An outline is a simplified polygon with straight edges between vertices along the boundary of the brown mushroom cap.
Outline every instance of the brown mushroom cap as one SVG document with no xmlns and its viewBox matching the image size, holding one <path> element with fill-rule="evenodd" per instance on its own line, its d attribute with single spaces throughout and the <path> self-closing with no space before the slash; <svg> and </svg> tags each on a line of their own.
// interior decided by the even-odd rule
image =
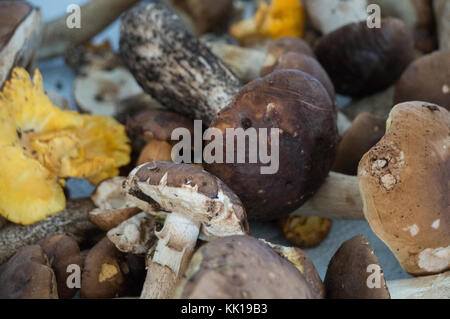
<svg viewBox="0 0 450 319">
<path fill-rule="evenodd" d="M 367 239 L 360 235 L 352 238 L 343 243 L 333 256 L 329 264 L 324 282 L 326 291 L 326 297 L 330 299 L 390 299 L 390 295 L 386 283 L 379 261 Z M 381 271 L 380 286 L 371 288 L 367 285 L 369 277 L 372 273 L 368 267 L 371 265 L 377 265 Z"/>
<path fill-rule="evenodd" d="M 49 264 L 47 257 L 42 248 L 38 245 L 30 245 L 22 248 L 6 263 L 0 269 L 0 299 L 58 299 L 57 285 L 55 275 Z"/>
<path fill-rule="evenodd" d="M 381 20 L 381 28 L 368 29 L 366 21 L 348 24 L 324 36 L 319 42 L 315 50 L 318 60 L 327 72 L 331 79 L 337 92 L 345 95 L 356 96 L 364 96 L 382 90 L 395 82 L 413 58 L 414 48 L 414 41 L 410 31 L 401 20 L 394 18 L 387 18 Z"/>
<path fill-rule="evenodd" d="M 82 274 L 81 289 L 81 298 L 93 299 L 104 298 L 111 298 L 119 296 L 122 294 L 125 288 L 125 275 L 122 270 L 125 264 L 123 260 L 124 256 L 119 252 L 111 241 L 106 236 L 90 250 L 86 257 L 84 267 Z"/>
<path fill-rule="evenodd" d="M 394 99 L 395 104 L 410 101 L 425 101 L 431 103 L 437 104 L 450 110 L 450 50 L 443 50 L 431 53 L 420 58 L 411 63 L 402 75 L 396 85 Z"/>
<path fill-rule="evenodd" d="M 328 174 L 334 159 L 338 137 L 335 107 L 328 94 L 320 82 L 308 74 L 295 70 L 278 70 L 265 77 L 255 80 L 243 87 L 230 104 L 220 112 L 210 126 L 221 130 L 226 139 L 225 128 L 267 128 L 269 135 L 271 128 L 279 129 L 279 170 L 274 174 L 261 174 L 260 168 L 267 165 L 260 163 L 217 163 L 205 164 L 205 168 L 230 186 L 243 202 L 249 219 L 271 220 L 279 218 L 293 211 L 305 202 L 320 186 Z M 246 155 L 250 152 L 247 146 Z"/>
<path fill-rule="evenodd" d="M 248 225 L 245 210 L 239 198 L 221 181 L 216 177 L 196 166 L 188 164 L 177 164 L 170 162 L 150 162 L 142 165 L 134 169 L 130 174 L 124 186 L 128 198 L 140 208 L 147 212 L 153 211 L 156 205 L 160 210 L 179 213 L 202 224 L 202 233 L 208 238 L 222 237 L 232 234 L 244 234 L 248 232 Z"/>
<path fill-rule="evenodd" d="M 365 112 L 358 115 L 354 120 L 350 128 L 343 135 L 339 145 L 335 161 L 332 170 L 338 172 L 349 175 L 356 175 L 359 162 L 364 154 L 382 138 L 385 132 L 386 125 L 385 120 L 378 116 L 372 114 L 368 112 Z"/>
<path fill-rule="evenodd" d="M 176 291 L 175 298 L 192 299 L 206 298 L 217 299 L 280 299 L 284 298 L 295 299 L 313 299 L 313 294 L 306 280 L 293 264 L 278 254 L 262 241 L 249 236 L 232 236 L 215 240 L 203 246 L 193 255 L 190 265 Z"/>
<path fill-rule="evenodd" d="M 126 178 L 121 176 L 117 176 L 105 180 L 98 185 L 91 198 L 97 208 L 91 211 L 88 216 L 89 220 L 103 230 L 108 231 L 113 228 L 116 227 L 124 221 L 142 211 L 126 200 L 126 196 L 122 189 L 122 185 Z"/>
<path fill-rule="evenodd" d="M 318 80 L 324 86 L 333 101 L 335 98 L 335 93 L 334 86 L 325 70 L 323 68 L 318 61 L 314 58 L 301 53 L 291 52 L 287 52 L 281 56 L 275 66 L 274 70 L 287 69 L 295 69 L 309 74 Z"/>
<path fill-rule="evenodd" d="M 404 270 L 414 275 L 429 274 L 445 271 L 450 268 L 450 204 L 449 199 L 450 161 L 450 112 L 436 105 L 423 102 L 408 102 L 396 105 L 392 110 L 387 123 L 387 133 L 361 160 L 358 170 L 360 189 L 364 204 L 364 214 L 372 229 L 390 248 L 397 258 Z"/>
<path fill-rule="evenodd" d="M 78 288 L 69 288 L 67 284 L 67 279 L 71 274 L 68 270 L 68 265 L 78 265 L 82 270 L 83 261 L 78 244 L 74 239 L 66 235 L 54 235 L 39 242 L 39 244 L 42 248 L 47 256 L 50 264 L 55 274 L 58 287 L 59 298 L 66 299 L 71 299 L 75 294 Z"/>
<path fill-rule="evenodd" d="M 308 43 L 296 37 L 284 37 L 279 39 L 270 41 L 267 50 L 266 55 L 263 66 L 261 70 L 261 76 L 264 76 L 274 71 L 275 66 L 279 58 L 285 53 L 289 52 L 293 52 L 306 55 L 307 56 L 314 57 L 314 54 Z"/>
</svg>

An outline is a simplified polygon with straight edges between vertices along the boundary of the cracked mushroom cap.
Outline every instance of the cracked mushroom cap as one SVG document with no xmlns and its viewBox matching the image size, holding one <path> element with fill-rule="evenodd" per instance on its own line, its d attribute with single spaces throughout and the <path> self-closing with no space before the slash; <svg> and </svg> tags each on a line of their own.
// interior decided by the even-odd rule
<svg viewBox="0 0 450 319">
<path fill-rule="evenodd" d="M 228 106 L 223 109 L 214 119 L 210 127 L 218 129 L 222 132 L 224 150 L 223 154 L 227 154 L 227 144 L 232 143 L 234 138 L 234 150 L 236 154 L 239 146 L 237 138 L 226 133 L 227 128 L 244 129 L 254 128 L 258 134 L 263 129 L 267 129 L 267 149 L 276 148 L 276 140 L 272 147 L 272 134 L 278 131 L 278 170 L 263 175 L 260 170 L 268 165 L 257 159 L 257 163 L 205 163 L 205 168 L 230 186 L 243 202 L 249 219 L 272 220 L 283 217 L 302 205 L 321 185 L 328 174 L 334 159 L 338 138 L 336 109 L 328 93 L 320 82 L 308 74 L 295 70 L 277 70 L 266 76 L 255 80 L 243 87 Z M 249 156 L 249 147 L 245 147 L 245 156 Z M 276 153 L 272 162 L 276 162 Z"/>
<path fill-rule="evenodd" d="M 396 105 L 388 118 L 386 135 L 368 152 L 363 156 L 358 168 L 359 185 L 364 204 L 364 214 L 372 229 L 390 248 L 406 272 L 415 275 L 421 275 L 442 272 L 450 268 L 450 204 L 449 200 L 450 160 L 450 113 L 446 109 L 436 105 L 423 102 L 409 102 Z"/>
<path fill-rule="evenodd" d="M 330 299 L 390 299 L 390 294 L 378 259 L 374 252 L 373 248 L 365 237 L 358 235 L 344 242 L 336 252 L 329 263 L 324 282 L 326 291 L 326 297 Z M 372 282 L 371 274 L 375 274 L 375 269 L 380 272 L 379 283 L 379 287 L 371 287 L 367 284 Z"/>
<path fill-rule="evenodd" d="M 175 298 L 188 299 L 282 299 L 313 299 L 314 295 L 313 290 L 295 265 L 279 254 L 262 241 L 249 236 L 231 236 L 218 239 L 204 245 L 193 255 L 190 264 L 176 290 Z"/>
<path fill-rule="evenodd" d="M 58 299 L 57 285 L 55 275 L 49 264 L 48 259 L 43 250 L 39 245 L 30 245 L 22 248 L 6 263 L 0 267 L 0 299 Z"/>
<path fill-rule="evenodd" d="M 368 28 L 366 20 L 359 22 L 348 24 L 326 35 L 320 40 L 315 49 L 315 53 L 320 63 L 327 72 L 333 83 L 337 93 L 357 97 L 368 95 L 387 88 L 397 80 L 413 58 L 414 48 L 414 40 L 412 34 L 401 20 L 394 18 L 381 19 L 381 28 Z"/>
<path fill-rule="evenodd" d="M 239 198 L 221 181 L 216 177 L 196 166 L 188 164 L 177 164 L 170 162 L 150 162 L 137 167 L 130 174 L 124 186 L 128 198 L 144 211 L 152 213 L 156 207 L 160 210 L 181 214 L 202 224 L 202 232 L 206 239 L 248 233 L 248 225 L 245 210 Z"/>
</svg>

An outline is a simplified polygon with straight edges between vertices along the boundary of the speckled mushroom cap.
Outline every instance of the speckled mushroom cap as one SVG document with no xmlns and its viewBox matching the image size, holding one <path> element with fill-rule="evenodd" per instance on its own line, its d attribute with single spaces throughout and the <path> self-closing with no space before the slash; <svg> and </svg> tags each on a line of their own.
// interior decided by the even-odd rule
<svg viewBox="0 0 450 319">
<path fill-rule="evenodd" d="M 261 174 L 261 168 L 268 165 L 260 163 L 213 163 L 204 165 L 207 170 L 222 180 L 237 194 L 244 204 L 249 219 L 270 220 L 276 219 L 290 213 L 303 204 L 321 185 L 328 174 L 334 159 L 338 138 L 335 107 L 326 90 L 320 82 L 308 74 L 295 70 L 278 70 L 262 78 L 257 79 L 244 86 L 232 102 L 217 115 L 210 127 L 219 129 L 224 137 L 224 154 L 226 154 L 227 137 L 226 128 L 255 128 L 257 133 L 261 127 L 268 130 L 268 137 L 272 129 L 279 129 L 279 170 L 274 174 Z M 249 156 L 249 148 L 246 146 L 245 155 Z M 268 139 L 268 149 L 272 148 L 270 139 Z"/>
<path fill-rule="evenodd" d="M 282 257 L 263 242 L 250 236 L 231 236 L 212 241 L 201 247 L 193 256 L 190 264 L 176 290 L 175 298 L 188 299 L 308 299 L 313 298 L 310 286 L 295 266 L 285 258 Z"/>
<path fill-rule="evenodd" d="M 324 282 L 326 291 L 326 297 L 330 299 L 390 299 L 390 295 L 379 261 L 367 239 L 360 235 L 352 238 L 343 243 L 333 256 L 329 264 Z M 375 271 L 380 271 L 379 287 L 369 287 L 368 282 L 372 282 L 369 277 L 373 273 L 375 276 Z"/>
<path fill-rule="evenodd" d="M 414 48 L 413 36 L 403 21 L 395 18 L 381 19 L 381 27 L 369 29 L 365 21 L 348 24 L 326 35 L 320 40 L 315 49 L 315 53 L 319 61 L 330 77 L 335 87 L 337 93 L 358 97 L 368 95 L 386 88 L 397 80 L 413 58 Z"/>
<path fill-rule="evenodd" d="M 395 87 L 394 103 L 419 100 L 437 104 L 450 111 L 450 49 L 446 50 L 436 51 L 430 54 L 421 57 L 409 65 L 400 78 Z"/>
<path fill-rule="evenodd" d="M 442 272 L 450 268 L 450 204 L 449 200 L 450 162 L 450 112 L 436 105 L 423 102 L 408 102 L 396 105 L 392 110 L 387 123 L 387 131 L 384 137 L 368 152 L 363 156 L 358 168 L 358 175 L 361 194 L 364 204 L 364 214 L 374 232 L 388 245 L 399 261 L 404 270 L 411 274 L 418 275 Z"/>
<path fill-rule="evenodd" d="M 151 212 L 156 206 L 161 210 L 181 214 L 202 224 L 202 232 L 205 239 L 247 233 L 248 227 L 245 210 L 239 198 L 221 181 L 216 177 L 196 166 L 188 164 L 177 164 L 170 162 L 150 162 L 137 167 L 130 173 L 124 186 L 128 198 L 144 211 Z"/>
</svg>

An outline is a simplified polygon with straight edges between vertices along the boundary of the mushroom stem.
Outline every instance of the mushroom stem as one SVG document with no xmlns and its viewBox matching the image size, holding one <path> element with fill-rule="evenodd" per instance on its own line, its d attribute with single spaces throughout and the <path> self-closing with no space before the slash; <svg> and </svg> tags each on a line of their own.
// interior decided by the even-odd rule
<svg viewBox="0 0 450 319">
<path fill-rule="evenodd" d="M 357 177 L 333 172 L 331 172 L 320 189 L 316 192 L 314 196 L 303 205 L 292 213 L 291 215 L 298 216 L 317 216 L 335 219 L 365 219 L 363 212 L 363 203 L 360 195 L 358 181 Z"/>
<path fill-rule="evenodd" d="M 37 55 L 38 59 L 46 59 L 61 55 L 69 48 L 79 45 L 89 40 L 118 18 L 120 14 L 136 4 L 140 0 L 92 0 L 81 7 L 80 13 L 81 19 L 81 28 L 68 28 L 67 22 L 72 12 L 49 22 L 45 24 L 41 44 Z"/>
<path fill-rule="evenodd" d="M 180 277 L 184 272 L 190 260 L 198 238 L 201 224 L 176 213 L 170 213 L 166 219 L 163 228 L 155 234 L 159 239 L 151 261 L 149 261 L 147 268 L 147 275 L 141 295 L 141 299 L 164 299 L 172 297 L 177 283 Z"/>
<path fill-rule="evenodd" d="M 207 42 L 206 44 L 214 54 L 218 56 L 238 77 L 242 82 L 246 83 L 259 77 L 265 60 L 266 52 L 262 50 L 252 49 L 241 47 L 220 42 Z"/>
<path fill-rule="evenodd" d="M 445 272 L 445 273 L 429 276 L 411 278 L 389 281 L 387 283 L 389 290 L 392 299 L 448 299 L 450 296 L 450 272 Z"/>
</svg>

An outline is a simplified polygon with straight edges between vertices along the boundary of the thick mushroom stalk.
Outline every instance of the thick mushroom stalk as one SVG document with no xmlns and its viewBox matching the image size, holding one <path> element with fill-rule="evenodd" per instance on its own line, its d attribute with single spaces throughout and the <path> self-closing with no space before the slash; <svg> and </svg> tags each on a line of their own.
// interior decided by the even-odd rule
<svg viewBox="0 0 450 319">
<path fill-rule="evenodd" d="M 177 164 L 169 162 L 153 162 L 140 165 L 132 171 L 124 185 L 127 197 L 143 210 L 151 214 L 156 210 L 168 212 L 163 228 L 155 234 L 159 239 L 152 257 L 147 266 L 148 271 L 141 298 L 151 299 L 160 298 L 170 298 L 174 291 L 175 287 L 189 262 L 199 236 L 206 240 L 214 238 L 239 234 L 244 234 L 248 232 L 245 211 L 239 199 L 227 186 L 214 176 L 196 166 L 185 164 Z"/>
</svg>

